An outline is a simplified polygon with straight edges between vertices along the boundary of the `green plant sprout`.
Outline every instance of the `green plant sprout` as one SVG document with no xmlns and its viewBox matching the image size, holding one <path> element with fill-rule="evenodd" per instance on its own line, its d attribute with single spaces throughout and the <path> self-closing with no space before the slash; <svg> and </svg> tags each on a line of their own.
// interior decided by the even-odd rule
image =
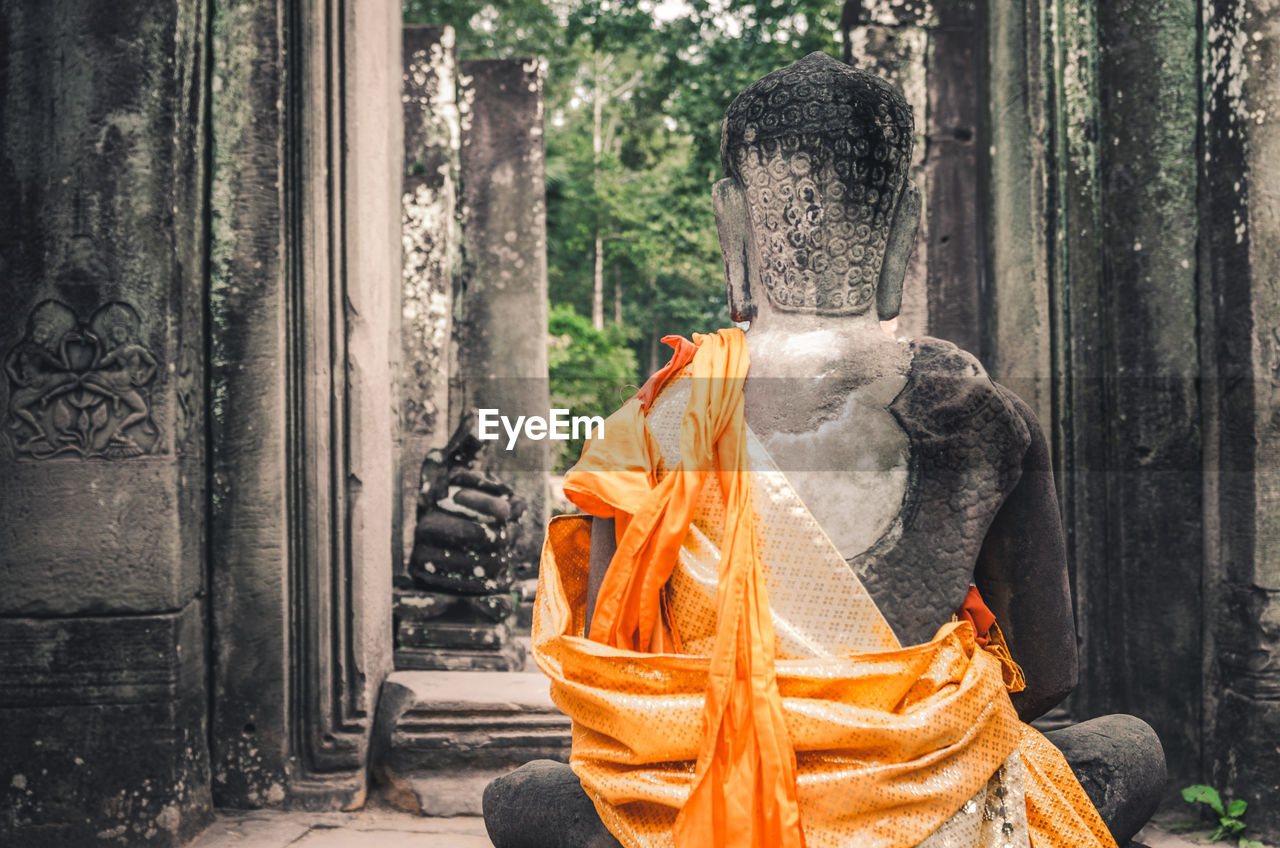
<svg viewBox="0 0 1280 848">
<path fill-rule="evenodd" d="M 1242 835 L 1247 826 L 1243 819 L 1248 805 L 1244 799 L 1233 799 L 1224 805 L 1221 795 L 1215 788 L 1207 785 L 1193 785 L 1183 789 L 1181 794 L 1186 802 L 1207 804 L 1218 815 L 1218 827 L 1208 839 L 1213 842 L 1238 838 L 1237 848 L 1265 848 L 1261 842 L 1249 839 Z"/>
</svg>

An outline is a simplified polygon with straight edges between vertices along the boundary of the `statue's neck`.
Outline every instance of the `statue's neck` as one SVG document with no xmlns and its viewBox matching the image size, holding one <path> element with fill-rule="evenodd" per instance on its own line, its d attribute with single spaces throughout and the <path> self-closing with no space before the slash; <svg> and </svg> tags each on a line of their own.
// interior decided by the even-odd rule
<svg viewBox="0 0 1280 848">
<path fill-rule="evenodd" d="M 859 374 L 872 378 L 900 370 L 900 362 L 906 354 L 906 346 L 896 341 L 883 331 L 873 315 L 833 318 L 803 314 L 774 312 L 755 318 L 746 334 L 752 377 L 816 377 Z"/>
</svg>

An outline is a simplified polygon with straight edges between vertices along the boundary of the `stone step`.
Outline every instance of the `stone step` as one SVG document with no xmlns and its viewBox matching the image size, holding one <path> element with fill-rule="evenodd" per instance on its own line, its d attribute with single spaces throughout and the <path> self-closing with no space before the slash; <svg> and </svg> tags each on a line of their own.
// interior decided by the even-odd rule
<svg viewBox="0 0 1280 848">
<path fill-rule="evenodd" d="M 533 759 L 553 759 L 567 762 L 570 748 L 570 721 L 551 702 L 548 679 L 540 672 L 436 671 L 397 671 L 388 677 L 381 690 L 373 732 L 371 766 L 384 798 L 395 807 L 429 816 L 481 815 L 481 795 L 489 781 Z"/>
</svg>

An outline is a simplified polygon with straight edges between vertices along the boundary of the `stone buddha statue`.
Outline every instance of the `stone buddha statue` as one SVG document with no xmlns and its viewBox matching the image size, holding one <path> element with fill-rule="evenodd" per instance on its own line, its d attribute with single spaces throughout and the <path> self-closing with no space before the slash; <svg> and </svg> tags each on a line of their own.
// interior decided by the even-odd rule
<svg viewBox="0 0 1280 848">
<path fill-rule="evenodd" d="M 1045 437 L 1031 409 L 1012 392 L 990 379 L 976 357 L 933 337 L 898 342 L 880 328 L 900 309 L 904 275 L 917 235 L 922 200 L 907 176 L 913 138 L 911 109 L 897 91 L 876 77 L 816 53 L 759 80 L 734 101 L 723 122 L 721 148 L 725 177 L 713 190 L 731 316 L 750 325 L 745 337 L 751 365 L 743 389 L 746 422 L 875 602 L 903 646 L 925 642 L 964 605 L 973 585 L 995 618 L 1027 685 L 1010 696 L 1019 717 L 1028 723 L 1056 705 L 1073 689 L 1077 678 L 1076 636 L 1054 478 Z M 1145 722 L 1130 716 L 1106 716 L 1045 734 L 1062 753 L 1118 843 L 1124 845 L 1153 812 L 1165 785 L 1161 743 Z M 485 797 L 486 822 L 496 846 L 616 845 L 568 766 L 544 761 L 528 765 L 490 785 Z M 588 627 L 599 588 L 616 548 L 612 520 L 593 519 L 586 617 Z"/>
</svg>

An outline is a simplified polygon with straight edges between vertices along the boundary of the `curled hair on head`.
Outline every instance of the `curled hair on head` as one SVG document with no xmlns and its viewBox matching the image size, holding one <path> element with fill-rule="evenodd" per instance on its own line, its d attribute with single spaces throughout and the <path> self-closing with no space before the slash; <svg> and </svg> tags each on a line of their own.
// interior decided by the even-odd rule
<svg viewBox="0 0 1280 848">
<path fill-rule="evenodd" d="M 753 234 L 763 262 L 759 277 L 771 303 L 780 310 L 837 315 L 864 314 L 873 304 L 890 223 L 910 166 L 914 127 L 911 109 L 901 94 L 881 78 L 816 52 L 751 84 L 730 105 L 722 125 L 721 155 L 724 172 L 744 186 Z"/>
</svg>

